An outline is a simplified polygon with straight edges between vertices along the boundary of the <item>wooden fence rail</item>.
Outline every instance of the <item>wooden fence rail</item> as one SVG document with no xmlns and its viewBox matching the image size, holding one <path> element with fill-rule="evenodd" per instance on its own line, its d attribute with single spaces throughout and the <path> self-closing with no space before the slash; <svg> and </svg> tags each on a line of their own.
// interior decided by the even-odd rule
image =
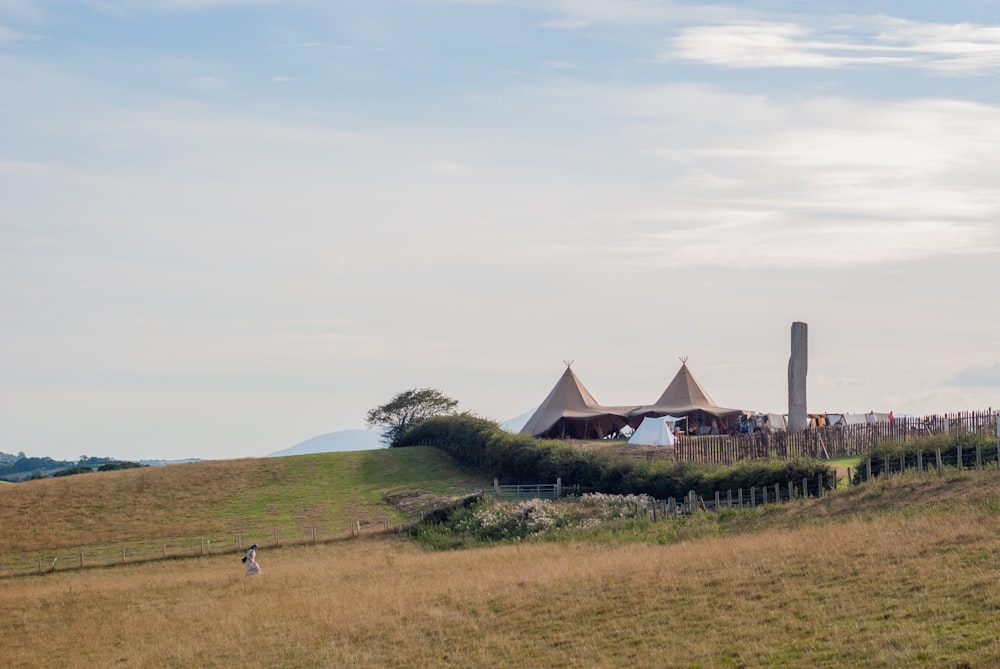
<svg viewBox="0 0 1000 669">
<path fill-rule="evenodd" d="M 945 433 L 964 432 L 996 435 L 1000 412 L 989 409 L 984 411 L 937 415 L 918 418 L 908 417 L 866 424 L 826 426 L 808 429 L 802 432 L 760 431 L 749 434 L 694 436 L 680 436 L 673 447 L 673 459 L 677 460 L 729 465 L 741 460 L 770 458 L 787 459 L 802 457 L 831 458 L 859 456 L 888 443 L 906 443 L 922 436 Z"/>
</svg>

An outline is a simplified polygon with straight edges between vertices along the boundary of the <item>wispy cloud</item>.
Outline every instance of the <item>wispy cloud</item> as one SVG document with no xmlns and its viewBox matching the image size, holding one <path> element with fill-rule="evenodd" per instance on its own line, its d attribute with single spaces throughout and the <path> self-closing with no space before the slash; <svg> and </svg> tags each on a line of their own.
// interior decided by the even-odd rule
<svg viewBox="0 0 1000 669">
<path fill-rule="evenodd" d="M 633 150 L 662 162 L 653 169 L 670 176 L 650 191 L 631 198 L 633 207 L 605 210 L 596 218 L 594 238 L 584 233 L 577 240 L 552 242 L 552 252 L 563 256 L 579 254 L 602 264 L 620 262 L 653 266 L 755 266 L 778 267 L 883 265 L 914 260 L 1000 252 L 1000 232 L 993 223 L 1000 214 L 1000 191 L 982 168 L 1000 148 L 1000 107 L 930 99 L 891 103 L 829 98 L 794 103 L 773 101 L 759 96 L 735 95 L 700 86 L 667 86 L 653 89 L 619 89 L 582 93 L 577 105 L 595 108 L 599 99 L 614 99 L 621 113 L 642 118 L 643 125 L 632 130 Z M 596 241 L 609 226 L 617 231 L 612 241 Z"/>
<path fill-rule="evenodd" d="M 949 74 L 985 74 L 1000 69 L 1000 27 L 964 23 L 956 24 L 925 23 L 888 17 L 857 18 L 848 25 L 831 30 L 796 23 L 750 22 L 695 26 L 683 29 L 660 56 L 665 59 L 677 59 L 735 68 L 837 68 L 849 66 L 879 66 L 892 65 L 914 67 Z"/>
<path fill-rule="evenodd" d="M 571 30 L 576 29 L 583 28 L 589 25 L 589 22 L 581 19 L 559 19 L 542 22 L 540 26 L 548 28 Z"/>
<path fill-rule="evenodd" d="M 1000 387 L 1000 362 L 985 366 L 974 366 L 963 369 L 950 379 L 950 384 L 956 386 L 991 387 Z"/>
</svg>

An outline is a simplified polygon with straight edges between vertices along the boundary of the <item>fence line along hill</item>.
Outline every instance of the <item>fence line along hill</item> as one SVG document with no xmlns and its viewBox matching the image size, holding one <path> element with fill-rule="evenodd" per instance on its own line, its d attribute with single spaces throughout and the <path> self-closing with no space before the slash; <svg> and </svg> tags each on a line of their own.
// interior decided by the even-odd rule
<svg viewBox="0 0 1000 669">
<path fill-rule="evenodd" d="M 273 458 L 208 461 L 35 480 L 0 487 L 0 527 L 4 527 L 4 542 L 0 554 L 55 548 L 197 536 L 238 536 L 253 542 L 255 533 L 290 535 L 311 531 L 329 534 L 343 533 L 352 522 L 401 522 L 417 518 L 427 508 L 490 486 L 490 482 L 458 466 L 450 457 L 433 447 L 329 453 Z"/>
</svg>

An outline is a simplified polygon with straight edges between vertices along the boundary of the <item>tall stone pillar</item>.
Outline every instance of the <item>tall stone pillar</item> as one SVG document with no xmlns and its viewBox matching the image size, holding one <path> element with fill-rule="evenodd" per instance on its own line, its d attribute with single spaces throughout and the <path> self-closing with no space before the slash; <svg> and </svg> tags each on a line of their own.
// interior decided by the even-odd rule
<svg viewBox="0 0 1000 669">
<path fill-rule="evenodd" d="M 791 330 L 791 354 L 788 367 L 788 431 L 803 431 L 808 427 L 807 402 L 807 385 L 808 349 L 807 324 L 803 322 L 793 322 Z"/>
</svg>

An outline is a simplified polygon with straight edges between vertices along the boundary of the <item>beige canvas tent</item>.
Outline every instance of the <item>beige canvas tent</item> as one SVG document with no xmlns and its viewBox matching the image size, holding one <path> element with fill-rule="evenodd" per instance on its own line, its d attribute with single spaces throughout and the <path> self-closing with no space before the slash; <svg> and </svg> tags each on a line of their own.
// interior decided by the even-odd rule
<svg viewBox="0 0 1000 669">
<path fill-rule="evenodd" d="M 521 433 L 546 438 L 599 439 L 616 433 L 628 424 L 628 415 L 636 407 L 606 407 L 599 404 L 572 370 L 572 361 L 566 363 L 566 369 L 548 395 L 522 429 Z"/>
<path fill-rule="evenodd" d="M 736 420 L 743 411 L 718 406 L 692 374 L 686 364 L 686 360 L 682 360 L 682 365 L 673 379 L 656 402 L 650 405 L 638 407 L 630 413 L 631 425 L 639 425 L 643 417 L 669 415 L 688 418 L 688 429 L 700 433 L 727 432 L 732 421 Z"/>
</svg>

